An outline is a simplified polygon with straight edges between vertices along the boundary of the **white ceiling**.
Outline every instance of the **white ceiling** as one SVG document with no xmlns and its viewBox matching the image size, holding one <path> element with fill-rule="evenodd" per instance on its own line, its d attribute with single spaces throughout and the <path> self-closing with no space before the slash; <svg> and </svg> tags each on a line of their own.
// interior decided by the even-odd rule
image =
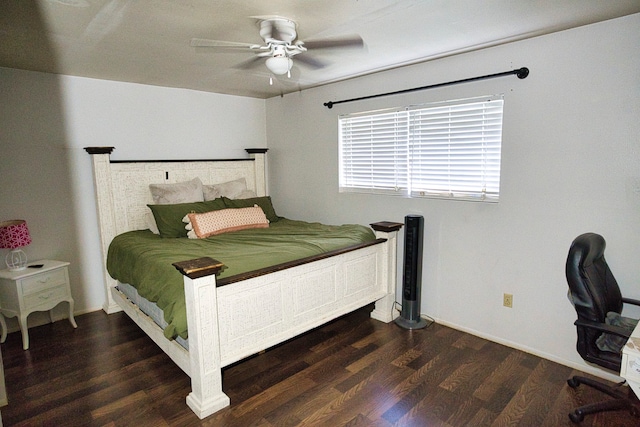
<svg viewBox="0 0 640 427">
<path fill-rule="evenodd" d="M 365 74 L 557 31 L 640 12 L 640 0 L 295 0 L 37 0 L 1 0 L 0 5 L 0 66 L 6 67 L 213 92 L 261 98 L 266 98 Z M 189 43 L 193 37 L 249 43 L 262 43 L 254 16 L 275 15 L 286 17 L 298 22 L 298 39 L 303 40 L 359 34 L 366 44 L 362 50 L 324 50 L 308 53 L 329 65 L 316 71 L 295 60 L 291 78 L 279 77 L 270 85 L 268 71 L 262 63 L 247 71 L 233 67 L 252 57 L 250 51 L 222 52 L 207 48 L 192 48 Z"/>
</svg>

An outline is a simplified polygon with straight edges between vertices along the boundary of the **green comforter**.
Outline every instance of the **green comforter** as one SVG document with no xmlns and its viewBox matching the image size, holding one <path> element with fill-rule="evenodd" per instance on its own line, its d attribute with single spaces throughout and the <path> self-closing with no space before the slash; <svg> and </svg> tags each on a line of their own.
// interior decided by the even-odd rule
<svg viewBox="0 0 640 427">
<path fill-rule="evenodd" d="M 225 267 L 218 278 L 227 277 L 357 244 L 376 240 L 372 230 L 360 225 L 348 225 L 334 226 L 290 220 L 282 218 L 265 229 L 251 229 L 222 234 L 204 239 L 163 238 L 146 230 L 126 232 L 113 239 L 108 252 L 107 268 L 110 275 L 122 283 L 127 283 L 135 287 L 141 296 L 157 304 L 163 311 L 168 325 L 164 331 L 165 337 L 172 339 L 179 336 L 187 339 L 187 322 L 182 276 L 171 263 L 207 256 L 224 263 Z"/>
</svg>

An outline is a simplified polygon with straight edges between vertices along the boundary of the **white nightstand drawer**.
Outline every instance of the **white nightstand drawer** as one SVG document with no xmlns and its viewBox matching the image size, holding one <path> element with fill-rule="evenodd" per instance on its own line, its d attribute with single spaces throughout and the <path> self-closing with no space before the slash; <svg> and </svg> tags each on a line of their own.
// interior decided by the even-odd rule
<svg viewBox="0 0 640 427">
<path fill-rule="evenodd" d="M 53 288 L 49 288 L 38 293 L 28 295 L 24 299 L 24 305 L 26 310 L 30 309 L 35 308 L 43 304 L 49 303 L 53 301 L 59 302 L 61 298 L 65 298 L 67 296 L 66 287 L 64 285 Z"/>
<path fill-rule="evenodd" d="M 32 277 L 24 278 L 22 281 L 22 292 L 24 296 L 38 292 L 44 289 L 47 289 L 62 284 L 66 284 L 65 268 L 56 270 L 36 275 Z"/>
<path fill-rule="evenodd" d="M 41 264 L 41 268 L 28 268 L 18 271 L 0 270 L 0 316 L 16 317 L 22 334 L 23 349 L 27 350 L 29 346 L 28 327 L 27 319 L 30 313 L 37 311 L 49 311 L 50 322 L 53 322 L 52 311 L 60 302 L 67 302 L 69 310 L 69 321 L 73 327 L 77 327 L 73 314 L 74 301 L 71 295 L 68 271 L 69 262 L 44 259 L 46 260 L 32 261 L 32 265 Z M 0 338 L 0 342 L 5 341 Z"/>
</svg>

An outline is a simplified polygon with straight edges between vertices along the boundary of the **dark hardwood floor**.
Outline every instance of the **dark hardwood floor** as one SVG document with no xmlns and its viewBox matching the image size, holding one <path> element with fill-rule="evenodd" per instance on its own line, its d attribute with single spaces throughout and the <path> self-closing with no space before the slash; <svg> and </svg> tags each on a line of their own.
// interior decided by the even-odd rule
<svg viewBox="0 0 640 427">
<path fill-rule="evenodd" d="M 5 426 L 300 426 L 571 426 L 567 415 L 573 407 L 607 398 L 583 385 L 575 390 L 567 386 L 566 379 L 577 372 L 569 368 L 435 323 L 425 330 L 409 331 L 369 319 L 368 307 L 223 370 L 223 388 L 231 400 L 231 406 L 201 421 L 186 407 L 185 398 L 190 389 L 189 378 L 176 366 L 122 313 L 107 315 L 100 311 L 76 317 L 78 329 L 74 331 L 66 320 L 30 329 L 30 350 L 22 351 L 20 333 L 11 333 L 2 347 L 9 404 L 0 409 Z M 639 426 L 640 420 L 624 410 L 587 416 L 581 426 Z"/>
</svg>

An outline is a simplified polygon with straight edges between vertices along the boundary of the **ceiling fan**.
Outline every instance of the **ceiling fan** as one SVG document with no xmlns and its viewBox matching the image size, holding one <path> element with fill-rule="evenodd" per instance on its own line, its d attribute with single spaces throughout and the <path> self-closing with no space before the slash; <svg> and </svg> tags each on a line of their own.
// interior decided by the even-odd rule
<svg viewBox="0 0 640 427">
<path fill-rule="evenodd" d="M 258 19 L 259 33 L 265 44 L 245 43 L 195 38 L 191 40 L 191 47 L 208 47 L 222 49 L 237 49 L 255 51 L 254 57 L 236 66 L 238 68 L 249 68 L 266 58 L 265 65 L 274 75 L 282 75 L 286 74 L 290 77 L 293 64 L 293 57 L 296 56 L 296 60 L 314 68 L 323 68 L 326 64 L 305 54 L 310 50 L 322 49 L 326 48 L 363 47 L 363 39 L 357 35 L 339 38 L 332 38 L 302 41 L 297 39 L 297 23 L 282 16 L 265 16 L 263 17 L 252 17 Z"/>
</svg>

